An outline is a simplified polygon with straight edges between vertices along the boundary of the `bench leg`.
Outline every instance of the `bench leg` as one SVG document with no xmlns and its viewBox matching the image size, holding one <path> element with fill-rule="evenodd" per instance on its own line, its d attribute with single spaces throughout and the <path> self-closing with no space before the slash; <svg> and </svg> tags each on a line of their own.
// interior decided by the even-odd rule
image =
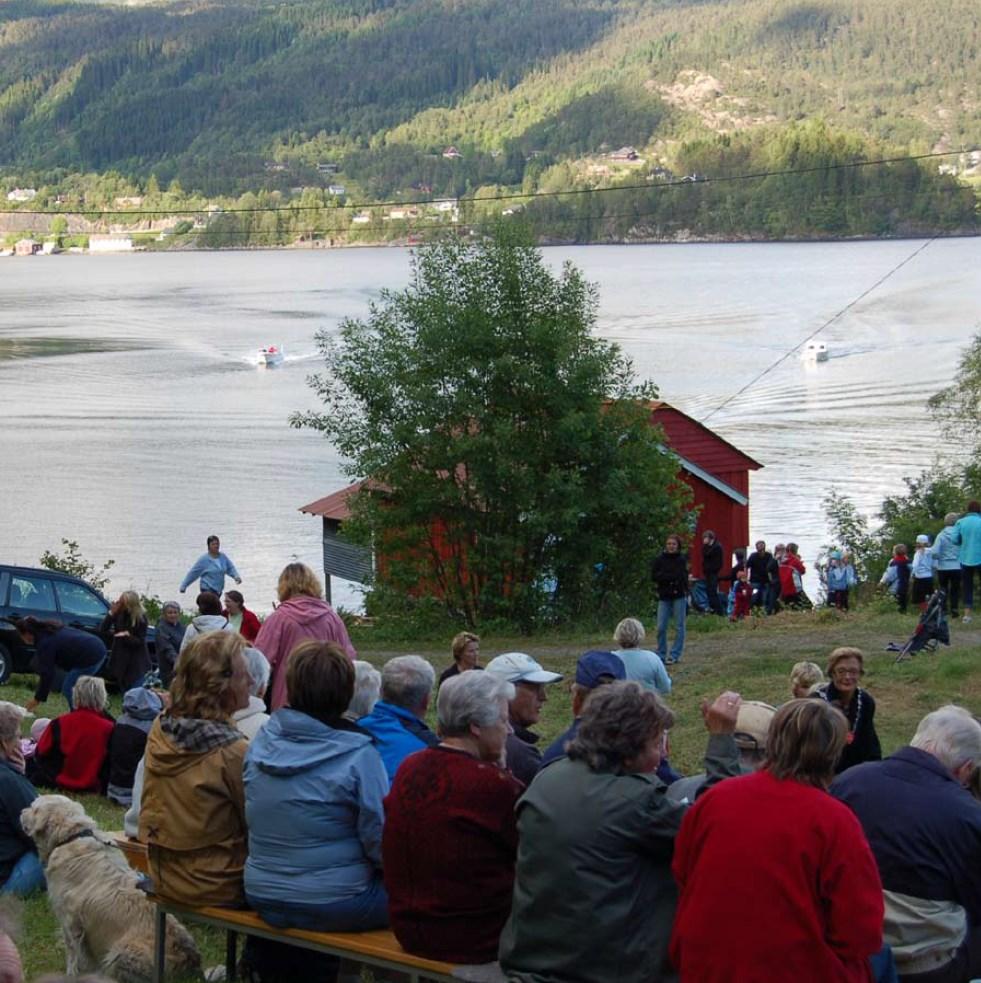
<svg viewBox="0 0 981 983">
<path fill-rule="evenodd" d="M 166 935 L 167 931 L 166 914 L 161 908 L 157 906 L 155 916 L 155 941 L 154 964 L 154 983 L 164 983 L 166 972 L 165 962 L 166 958 Z"/>
<path fill-rule="evenodd" d="M 230 930 L 226 934 L 226 958 L 225 962 L 226 970 L 226 979 L 227 983 L 234 983 L 237 979 L 237 941 L 238 933 Z"/>
</svg>

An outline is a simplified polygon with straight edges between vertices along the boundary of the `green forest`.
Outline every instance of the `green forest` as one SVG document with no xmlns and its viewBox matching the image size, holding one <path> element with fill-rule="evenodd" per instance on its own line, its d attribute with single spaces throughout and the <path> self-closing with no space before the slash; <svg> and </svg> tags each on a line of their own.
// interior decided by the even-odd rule
<svg viewBox="0 0 981 983">
<path fill-rule="evenodd" d="M 182 239 L 209 246 L 406 237 L 450 224 L 450 216 L 424 207 L 396 217 L 369 204 L 459 199 L 452 223 L 463 229 L 505 211 L 522 211 L 541 237 L 573 241 L 695 237 L 804 237 L 976 231 L 981 155 L 959 154 L 908 164 L 854 168 L 859 161 L 981 147 L 981 7 L 973 0 L 820 0 L 298 0 L 271 5 L 255 0 L 182 0 L 133 6 L 52 0 L 0 1 L 0 190 L 33 187 L 39 194 L 21 210 L 100 208 L 137 195 L 162 214 L 206 206 L 225 209 Z M 740 182 L 741 174 L 826 167 L 835 169 Z M 623 147 L 635 148 L 634 159 L 615 158 Z M 249 215 L 249 207 L 278 208 Z"/>
</svg>

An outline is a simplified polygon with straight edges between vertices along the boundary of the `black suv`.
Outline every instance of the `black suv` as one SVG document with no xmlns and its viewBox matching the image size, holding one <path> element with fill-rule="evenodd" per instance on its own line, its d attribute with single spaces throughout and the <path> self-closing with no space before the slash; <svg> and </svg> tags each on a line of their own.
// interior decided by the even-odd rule
<svg viewBox="0 0 981 983">
<path fill-rule="evenodd" d="M 0 618 L 18 618 L 32 615 L 43 620 L 57 620 L 70 627 L 82 629 L 98 635 L 100 626 L 109 610 L 109 603 L 101 593 L 81 579 L 65 573 L 44 569 L 4 565 L 0 564 Z M 34 648 L 23 643 L 10 621 L 0 620 L 0 684 L 5 683 L 11 673 L 30 673 L 35 671 L 33 664 Z M 111 636 L 101 636 L 109 647 L 112 641 Z M 149 648 L 153 650 L 151 629 L 148 635 Z"/>
</svg>

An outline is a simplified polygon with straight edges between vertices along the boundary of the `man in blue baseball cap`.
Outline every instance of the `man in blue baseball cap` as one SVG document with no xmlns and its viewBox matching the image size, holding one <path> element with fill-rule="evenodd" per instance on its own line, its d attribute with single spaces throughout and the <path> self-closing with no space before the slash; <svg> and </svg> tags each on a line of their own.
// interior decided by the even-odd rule
<svg viewBox="0 0 981 983">
<path fill-rule="evenodd" d="M 619 657 L 609 651 L 589 650 L 577 662 L 575 681 L 572 686 L 572 707 L 574 719 L 570 727 L 552 743 L 543 755 L 542 766 L 566 755 L 565 748 L 577 732 L 582 712 L 586 702 L 591 693 L 598 688 L 614 681 L 625 679 L 625 665 Z"/>
</svg>

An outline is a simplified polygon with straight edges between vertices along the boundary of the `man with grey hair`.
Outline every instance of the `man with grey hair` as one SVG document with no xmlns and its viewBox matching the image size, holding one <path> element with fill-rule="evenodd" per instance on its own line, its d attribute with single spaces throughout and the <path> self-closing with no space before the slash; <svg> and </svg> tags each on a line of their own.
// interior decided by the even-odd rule
<svg viewBox="0 0 981 983">
<path fill-rule="evenodd" d="M 381 675 L 381 696 L 370 713 L 358 719 L 358 726 L 369 734 L 381 756 L 391 782 L 402 762 L 411 753 L 439 744 L 438 739 L 424 721 L 430 702 L 435 676 L 434 668 L 424 659 L 414 654 L 390 659 L 383 668 Z"/>
<path fill-rule="evenodd" d="M 495 674 L 513 685 L 515 693 L 509 703 L 509 720 L 512 730 L 507 739 L 507 768 L 525 786 L 529 785 L 542 766 L 542 753 L 536 746 L 539 736 L 529 729 L 538 722 L 542 707 L 547 699 L 546 687 L 562 679 L 561 674 L 546 670 L 535 660 L 525 653 L 511 652 L 497 656 L 487 664 L 486 671 Z"/>
<path fill-rule="evenodd" d="M 831 786 L 831 792 L 857 814 L 877 862 L 884 890 L 885 910 L 884 939 L 892 948 L 902 983 L 960 983 L 981 975 L 981 811 L 981 805 L 967 790 L 981 765 L 981 725 L 967 710 L 948 704 L 923 718 L 910 744 L 884 760 L 857 765 L 840 775 Z"/>
</svg>

